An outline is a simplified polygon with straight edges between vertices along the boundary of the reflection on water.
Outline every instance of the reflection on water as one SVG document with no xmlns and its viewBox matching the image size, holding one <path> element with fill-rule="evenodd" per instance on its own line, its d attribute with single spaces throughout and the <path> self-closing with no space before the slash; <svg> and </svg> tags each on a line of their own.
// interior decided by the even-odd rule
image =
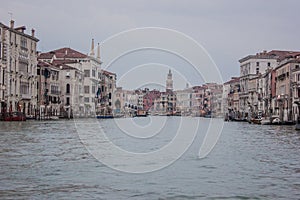
<svg viewBox="0 0 300 200">
<path fill-rule="evenodd" d="M 57 121 L 41 122 L 35 121 L 4 123 L 0 123 L 0 199 L 43 199 L 47 198 L 60 199 L 94 199 L 198 199 L 202 198 L 221 199 L 298 199 L 300 195 L 300 132 L 295 131 L 292 126 L 262 126 L 230 122 L 225 124 L 222 134 L 214 150 L 204 159 L 197 159 L 199 148 L 208 125 L 208 119 L 201 119 L 200 128 L 196 139 L 189 150 L 176 162 L 170 166 L 154 173 L 140 174 L 127 174 L 110 169 L 91 156 L 80 141 L 73 121 Z M 178 125 L 177 117 L 166 119 L 165 127 L 156 135 L 147 139 L 135 138 L 122 133 L 113 120 L 103 120 L 99 121 L 106 131 L 109 138 L 116 144 L 125 149 L 143 152 L 152 151 L 168 143 L 174 136 L 174 131 Z M 151 121 L 145 118 L 138 118 L 133 120 L 140 126 L 144 126 Z M 89 123 L 90 119 L 81 119 L 81 123 Z M 132 120 L 130 119 L 117 119 L 121 120 Z"/>
</svg>

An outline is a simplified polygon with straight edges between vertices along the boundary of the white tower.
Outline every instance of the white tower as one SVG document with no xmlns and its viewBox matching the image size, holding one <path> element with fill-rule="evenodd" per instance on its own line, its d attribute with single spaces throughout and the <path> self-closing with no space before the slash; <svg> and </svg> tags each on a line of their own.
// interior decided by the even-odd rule
<svg viewBox="0 0 300 200">
<path fill-rule="evenodd" d="M 166 91 L 170 90 L 173 91 L 173 83 L 171 70 L 169 68 L 169 72 L 167 76 L 166 85 Z"/>
<path fill-rule="evenodd" d="M 95 56 L 94 43 L 94 39 L 92 39 L 91 48 L 90 52 L 90 56 L 94 57 Z"/>
</svg>

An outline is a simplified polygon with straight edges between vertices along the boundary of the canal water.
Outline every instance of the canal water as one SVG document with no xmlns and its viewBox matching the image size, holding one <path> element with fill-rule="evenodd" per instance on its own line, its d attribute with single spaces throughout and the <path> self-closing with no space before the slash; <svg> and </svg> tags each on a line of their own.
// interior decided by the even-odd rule
<svg viewBox="0 0 300 200">
<path fill-rule="evenodd" d="M 252 125 L 247 123 L 225 122 L 221 135 L 213 151 L 203 159 L 198 159 L 198 152 L 208 127 L 210 119 L 200 119 L 199 129 L 197 135 L 189 149 L 173 164 L 153 172 L 137 174 L 127 173 L 110 168 L 99 161 L 91 154 L 80 139 L 76 124 L 86 125 L 86 132 L 90 132 L 91 124 L 96 120 L 89 119 L 54 121 L 0 122 L 0 199 L 300 199 L 300 132 L 295 131 L 293 126 L 270 126 Z M 173 139 L 179 126 L 180 117 L 169 117 L 162 120 L 158 117 L 98 120 L 97 123 L 102 127 L 110 141 L 122 148 L 134 152 L 146 152 L 158 150 Z M 155 120 L 164 121 L 163 126 L 157 134 L 147 138 L 140 138 L 129 136 L 127 132 L 134 122 L 140 127 L 145 127 Z M 127 122 L 129 129 L 120 128 L 119 121 L 125 128 Z M 159 158 L 152 160 L 159 163 Z"/>
</svg>

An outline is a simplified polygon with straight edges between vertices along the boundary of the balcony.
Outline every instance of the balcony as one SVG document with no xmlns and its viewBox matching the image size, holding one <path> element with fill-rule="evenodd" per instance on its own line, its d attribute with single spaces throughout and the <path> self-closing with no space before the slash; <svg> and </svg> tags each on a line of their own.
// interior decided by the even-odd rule
<svg viewBox="0 0 300 200">
<path fill-rule="evenodd" d="M 59 91 L 51 91 L 51 94 L 54 95 L 60 95 L 61 92 Z"/>
<path fill-rule="evenodd" d="M 21 99 L 26 100 L 30 100 L 31 98 L 31 94 L 21 94 L 20 97 Z"/>
</svg>

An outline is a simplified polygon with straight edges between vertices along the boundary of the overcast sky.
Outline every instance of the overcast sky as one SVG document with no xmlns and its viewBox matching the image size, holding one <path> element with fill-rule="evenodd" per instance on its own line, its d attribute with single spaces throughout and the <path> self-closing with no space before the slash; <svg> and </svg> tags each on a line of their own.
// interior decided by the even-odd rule
<svg viewBox="0 0 300 200">
<path fill-rule="evenodd" d="M 263 50 L 281 49 L 286 50 L 300 50 L 300 28 L 299 24 L 300 14 L 300 0 L 274 0 L 270 1 L 256 0 L 204 0 L 185 1 L 173 0 L 148 1 L 144 0 L 104 1 L 99 0 L 95 1 L 42 1 L 38 0 L 26 1 L 14 1 L 0 0 L 0 21 L 8 26 L 10 18 L 9 12 L 13 13 L 16 26 L 25 25 L 29 34 L 31 28 L 36 28 L 36 35 L 40 40 L 38 47 L 40 51 L 47 51 L 67 46 L 85 53 L 89 53 L 91 38 L 95 38 L 95 42 L 101 42 L 111 36 L 125 30 L 143 27 L 162 27 L 177 30 L 193 38 L 205 48 L 219 68 L 224 81 L 228 80 L 231 76 L 239 76 L 239 59 L 249 54 L 254 54 Z M 167 68 L 162 70 L 167 73 Z"/>
</svg>

